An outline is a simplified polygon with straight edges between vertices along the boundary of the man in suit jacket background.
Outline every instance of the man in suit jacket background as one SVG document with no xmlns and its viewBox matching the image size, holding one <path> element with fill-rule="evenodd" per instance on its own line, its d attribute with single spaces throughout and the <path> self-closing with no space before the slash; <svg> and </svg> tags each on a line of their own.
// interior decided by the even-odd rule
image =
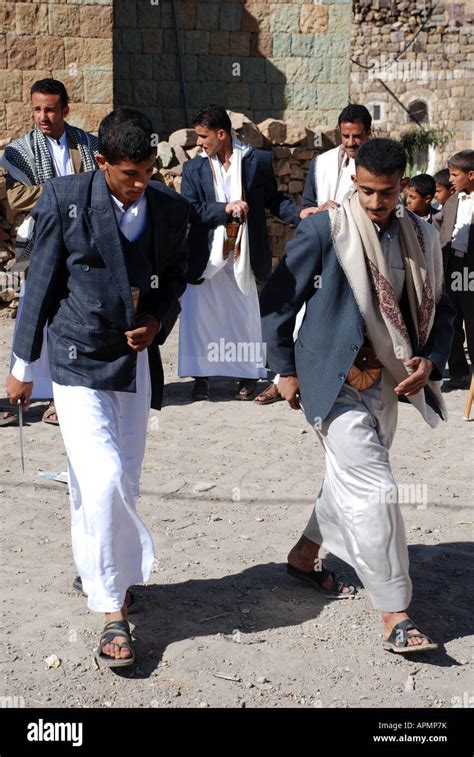
<svg viewBox="0 0 474 757">
<path fill-rule="evenodd" d="M 241 378 L 236 398 L 244 400 L 253 399 L 257 378 L 266 376 L 265 357 L 262 352 L 260 315 L 256 282 L 265 282 L 271 274 L 272 258 L 267 239 L 265 208 L 286 223 L 299 223 L 296 205 L 291 199 L 278 191 L 272 165 L 272 153 L 250 148 L 232 135 L 230 118 L 223 107 L 211 105 L 201 110 L 194 119 L 198 145 L 203 148 L 203 154 L 184 164 L 181 191 L 191 204 L 191 223 L 188 240 L 189 255 L 188 278 L 189 285 L 183 298 L 180 325 L 179 358 L 179 376 L 194 376 L 193 399 L 209 399 L 209 375 Z"/>
<path fill-rule="evenodd" d="M 95 158 L 98 148 L 97 137 L 65 122 L 69 112 L 69 99 L 67 91 L 63 83 L 52 78 L 35 81 L 30 90 L 31 104 L 35 127 L 22 137 L 10 143 L 6 148 L 0 163 L 8 172 L 6 179 L 8 205 L 13 212 L 30 214 L 44 189 L 44 183 L 48 178 L 95 170 L 97 166 Z M 34 397 L 43 398 L 53 398 L 47 346 L 47 335 L 45 331 L 42 353 L 34 368 L 34 377 L 24 372 L 24 380 L 34 380 Z M 15 270 L 26 271 L 33 243 L 34 225 L 29 215 L 18 229 Z M 45 422 L 57 425 L 57 416 L 52 399 L 43 417 Z M 5 413 L 1 426 L 16 421 L 16 417 L 11 413 Z M 16 328 L 22 313 L 24 299 L 21 295 L 17 316 Z M 16 372 L 19 373 L 21 361 L 16 360 Z M 12 355 L 12 367 L 15 361 Z"/>
<path fill-rule="evenodd" d="M 403 653 L 437 648 L 406 615 L 412 592 L 405 535 L 395 482 L 390 468 L 389 449 L 397 426 L 397 397 L 407 398 L 431 426 L 447 416 L 439 386 L 450 346 L 453 314 L 444 291 L 441 252 L 437 230 L 399 205 L 399 195 L 409 180 L 403 178 L 407 158 L 401 144 L 387 139 L 371 139 L 361 146 L 356 157 L 356 192 L 339 207 L 307 217 L 299 226 L 295 239 L 288 243 L 285 256 L 261 294 L 263 336 L 267 344 L 269 367 L 280 373 L 279 391 L 295 410 L 302 404 L 308 422 L 314 427 L 326 452 L 326 476 L 304 534 L 288 555 L 288 573 L 339 599 L 355 593 L 326 568 L 314 568 L 321 545 L 353 566 L 366 589 L 375 608 L 383 612 L 384 648 Z M 307 310 L 295 346 L 293 332 L 296 315 L 304 302 Z"/>
<path fill-rule="evenodd" d="M 443 254 L 446 289 L 456 313 L 453 343 L 448 363 L 450 375 L 449 387 L 453 389 L 468 389 L 470 384 L 470 370 L 464 352 L 464 342 L 466 337 L 471 367 L 474 363 L 474 150 L 465 150 L 453 155 L 448 162 L 450 180 L 456 192 L 445 203 L 442 210 L 434 219 L 435 226 L 440 230 L 440 238 Z"/>
<path fill-rule="evenodd" d="M 299 217 L 303 219 L 312 214 L 324 211 L 331 207 L 336 207 L 355 189 L 351 178 L 355 171 L 354 159 L 360 146 L 371 136 L 371 116 L 365 105 L 351 104 L 343 109 L 338 118 L 338 126 L 341 137 L 341 145 L 317 156 L 310 162 L 302 198 L 302 209 Z M 278 389 L 279 376 L 277 373 L 272 384 L 255 399 L 257 403 L 263 405 L 271 404 L 282 399 Z M 304 306 L 296 318 L 294 337 L 296 337 L 304 315 Z"/>
<path fill-rule="evenodd" d="M 338 118 L 338 126 L 341 137 L 341 145 L 317 156 L 310 162 L 302 199 L 302 209 L 300 213 L 301 220 L 313 213 L 320 212 L 341 203 L 349 192 L 353 191 L 352 176 L 356 170 L 354 160 L 361 145 L 370 138 L 372 118 L 366 107 L 358 104 L 350 104 L 343 109 Z"/>
<path fill-rule="evenodd" d="M 14 353 L 29 365 L 41 354 L 43 328 L 47 323 L 54 396 L 68 459 L 74 557 L 91 610 L 105 613 L 108 620 L 96 655 L 101 663 L 112 666 L 130 665 L 134 659 L 127 619 L 127 587 L 149 580 L 154 554 L 152 537 L 135 510 L 150 406 L 160 410 L 163 391 L 163 373 L 159 348 L 169 334 L 180 311 L 179 300 L 185 288 L 186 236 L 189 208 L 187 200 L 160 184 L 149 184 L 155 165 L 152 125 L 144 115 L 132 109 L 120 109 L 106 116 L 99 126 L 99 171 L 49 180 L 33 212 L 37 224 L 24 312 L 14 341 Z M 27 407 L 33 384 L 16 377 L 14 368 L 6 382 L 12 404 L 23 396 Z"/>
</svg>

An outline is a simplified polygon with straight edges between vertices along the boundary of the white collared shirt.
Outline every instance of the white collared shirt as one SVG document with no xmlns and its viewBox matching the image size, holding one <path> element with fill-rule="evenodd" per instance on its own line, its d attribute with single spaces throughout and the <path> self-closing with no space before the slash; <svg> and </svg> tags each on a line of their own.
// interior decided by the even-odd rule
<svg viewBox="0 0 474 757">
<path fill-rule="evenodd" d="M 225 196 L 228 203 L 230 201 L 231 193 L 231 184 L 232 164 L 232 160 L 234 156 L 233 152 L 228 159 L 229 163 L 229 167 L 227 171 L 225 169 L 219 158 L 217 161 L 217 164 L 221 179 L 224 190 Z"/>
<path fill-rule="evenodd" d="M 147 210 L 147 203 L 145 193 L 143 193 L 140 198 L 127 209 L 125 210 L 123 203 L 112 194 L 111 197 L 115 214 L 119 228 L 123 235 L 131 242 L 139 238 L 145 229 L 148 215 Z"/>
<path fill-rule="evenodd" d="M 474 207 L 474 191 L 468 194 L 465 192 L 459 192 L 458 199 L 458 203 L 456 221 L 454 226 L 451 245 L 453 249 L 463 252 L 467 252 L 470 231 L 470 227 L 472 222 Z"/>
<path fill-rule="evenodd" d="M 342 163 L 337 183 L 334 201 L 341 204 L 346 197 L 355 190 L 355 186 L 352 180 L 352 175 L 356 174 L 355 167 L 355 160 L 345 155 L 344 159 Z"/>
<path fill-rule="evenodd" d="M 61 136 L 57 139 L 51 137 L 46 134 L 46 141 L 54 166 L 56 176 L 64 176 L 74 173 L 74 168 L 70 154 L 67 139 L 66 131 L 64 130 Z"/>
</svg>

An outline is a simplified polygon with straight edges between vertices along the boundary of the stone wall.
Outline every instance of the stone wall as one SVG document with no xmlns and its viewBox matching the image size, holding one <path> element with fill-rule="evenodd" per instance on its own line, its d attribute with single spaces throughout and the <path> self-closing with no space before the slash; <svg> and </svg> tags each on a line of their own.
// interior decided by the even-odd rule
<svg viewBox="0 0 474 757">
<path fill-rule="evenodd" d="M 348 102 L 349 60 L 349 41 L 351 30 L 351 0 L 329 0 L 317 3 L 306 0 L 228 0 L 199 2 L 195 0 L 178 0 L 177 5 L 187 102 L 190 118 L 204 103 L 217 102 L 232 110 L 242 111 L 257 123 L 268 117 L 302 119 L 309 127 L 334 126 L 340 111 Z M 177 39 L 171 1 L 116 0 L 114 4 L 114 99 L 117 105 L 134 105 L 146 110 L 158 131 L 164 136 L 176 129 L 187 126 L 181 85 Z"/>
<path fill-rule="evenodd" d="M 440 3 L 427 23 L 423 26 L 424 19 L 437 2 L 420 0 L 359 0 L 353 3 L 352 56 L 351 76 L 350 91 L 351 100 L 365 104 L 371 111 L 374 104 L 380 105 L 381 119 L 373 123 L 378 135 L 398 138 L 405 131 L 418 128 L 379 80 L 385 83 L 407 109 L 416 100 L 427 103 L 428 119 L 424 125 L 435 129 L 446 125 L 453 135 L 443 149 L 431 150 L 429 170 L 434 171 L 445 166 L 446 158 L 458 150 L 471 149 L 474 145 L 473 137 L 472 104 L 474 100 L 474 38 L 473 32 L 474 7 L 472 2 Z M 412 45 L 392 64 L 393 59 L 398 56 L 422 26 Z"/>
<path fill-rule="evenodd" d="M 57 78 L 65 83 L 71 99 L 70 122 L 89 131 L 95 131 L 101 119 L 112 107 L 112 0 L 37 0 L 33 2 L 0 2 L 0 139 L 4 142 L 24 133 L 32 124 L 29 89 L 34 81 L 47 77 Z"/>
</svg>

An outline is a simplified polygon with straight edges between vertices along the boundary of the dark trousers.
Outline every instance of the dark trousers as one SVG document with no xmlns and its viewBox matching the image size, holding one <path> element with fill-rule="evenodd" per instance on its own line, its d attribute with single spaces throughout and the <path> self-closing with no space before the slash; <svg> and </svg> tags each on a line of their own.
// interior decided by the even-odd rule
<svg viewBox="0 0 474 757">
<path fill-rule="evenodd" d="M 454 323 L 454 334 L 450 357 L 448 363 L 451 378 L 469 375 L 469 367 L 464 350 L 464 342 L 467 338 L 468 354 L 472 365 L 474 365 L 474 275 L 469 276 L 469 270 L 465 263 L 465 258 L 458 258 L 453 255 L 450 259 L 446 287 L 452 304 L 456 311 L 456 315 Z"/>
</svg>

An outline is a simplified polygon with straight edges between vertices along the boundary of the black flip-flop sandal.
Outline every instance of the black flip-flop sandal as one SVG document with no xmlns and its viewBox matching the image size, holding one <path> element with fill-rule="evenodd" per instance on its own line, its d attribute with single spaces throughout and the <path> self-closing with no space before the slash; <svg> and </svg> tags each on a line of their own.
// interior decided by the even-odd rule
<svg viewBox="0 0 474 757">
<path fill-rule="evenodd" d="M 129 602 L 127 605 L 127 610 L 128 614 L 132 614 L 137 612 L 142 609 L 142 603 L 132 591 L 128 588 L 127 592 L 129 595 Z M 87 594 L 83 589 L 81 577 L 77 576 L 74 581 L 72 585 L 73 589 L 81 595 L 87 598 Z"/>
<path fill-rule="evenodd" d="M 383 641 L 383 649 L 399 654 L 404 654 L 419 653 L 438 649 L 438 644 L 432 641 L 426 634 L 419 632 L 413 634 L 407 633 L 411 630 L 417 630 L 417 626 L 409 619 L 404 619 L 394 626 L 388 638 Z M 417 637 L 428 640 L 427 644 L 408 645 L 408 639 Z"/>
<path fill-rule="evenodd" d="M 109 621 L 105 625 L 99 641 L 99 645 L 96 650 L 95 657 L 98 663 L 104 666 L 113 668 L 116 667 L 125 667 L 135 664 L 135 655 L 131 645 L 132 639 L 128 621 L 124 620 Z M 114 646 L 128 649 L 131 653 L 131 657 L 121 658 L 114 658 L 107 655 L 103 654 L 103 647 L 111 643 L 114 638 L 119 636 L 126 637 L 126 641 L 121 643 L 113 642 Z"/>
<path fill-rule="evenodd" d="M 309 583 L 315 589 L 329 598 L 340 599 L 353 598 L 357 593 L 356 588 L 351 585 L 347 586 L 340 580 L 335 572 L 323 567 L 322 571 L 305 571 L 298 569 L 287 563 L 287 572 L 290 576 Z M 322 585 L 330 575 L 333 579 L 333 588 L 327 589 Z M 346 588 L 350 591 L 342 592 L 342 588 Z"/>
<path fill-rule="evenodd" d="M 208 379 L 204 378 L 195 379 L 194 385 L 191 394 L 191 396 L 194 401 L 204 401 L 209 400 L 209 383 Z"/>
<path fill-rule="evenodd" d="M 247 379 L 249 380 L 240 380 L 237 393 L 234 395 L 236 399 L 243 401 L 250 401 L 254 399 L 256 391 L 257 384 L 257 380 Z"/>
</svg>

